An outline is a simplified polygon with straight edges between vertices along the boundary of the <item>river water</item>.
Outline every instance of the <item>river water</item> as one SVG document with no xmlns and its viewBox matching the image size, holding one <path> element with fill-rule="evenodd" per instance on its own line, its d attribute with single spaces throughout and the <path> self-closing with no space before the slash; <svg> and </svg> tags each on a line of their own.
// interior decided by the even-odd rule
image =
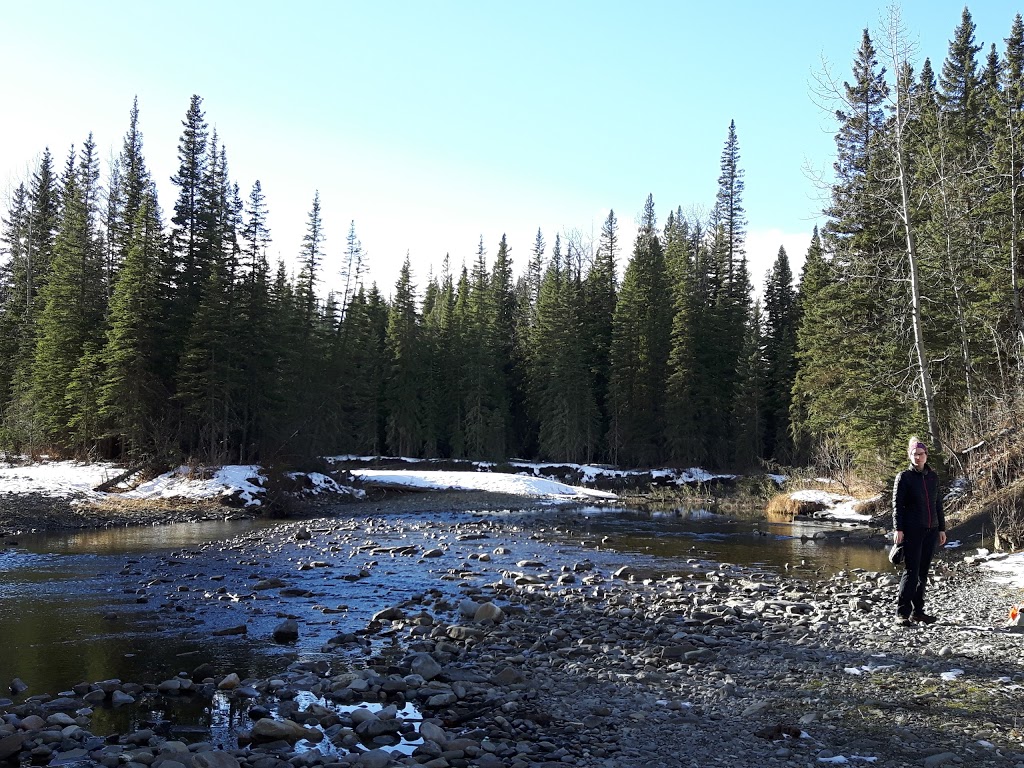
<svg viewBox="0 0 1024 768">
<path fill-rule="evenodd" d="M 235 670 L 241 677 L 273 675 L 295 658 L 316 655 L 333 635 L 362 628 L 374 612 L 412 595 L 437 590 L 454 595 L 484 554 L 506 546 L 511 564 L 528 557 L 540 559 L 550 568 L 586 559 L 606 573 L 627 564 L 652 574 L 672 574 L 723 562 L 750 565 L 769 571 L 827 575 L 842 569 L 888 570 L 884 543 L 837 524 L 780 524 L 728 518 L 697 510 L 651 513 L 617 509 L 547 509 L 503 513 L 402 514 L 380 522 L 349 520 L 336 529 L 334 519 L 308 522 L 314 542 L 296 542 L 296 522 L 231 521 L 28 535 L 0 542 L 0 699 L 15 676 L 30 686 L 25 695 L 63 692 L 77 683 L 115 679 L 154 683 L 207 662 L 220 674 Z M 310 591 L 306 598 L 283 603 L 251 591 L 256 578 L 289 573 L 289 584 Z M 299 643 L 281 646 L 269 640 L 271 628 L 288 616 L 298 616 L 303 631 Z M 446 556 L 437 560 L 382 554 L 372 546 L 450 547 Z M 455 537 L 452 526 L 494 522 L 487 537 Z M 248 624 L 246 635 L 214 636 L 215 630 Z"/>
</svg>

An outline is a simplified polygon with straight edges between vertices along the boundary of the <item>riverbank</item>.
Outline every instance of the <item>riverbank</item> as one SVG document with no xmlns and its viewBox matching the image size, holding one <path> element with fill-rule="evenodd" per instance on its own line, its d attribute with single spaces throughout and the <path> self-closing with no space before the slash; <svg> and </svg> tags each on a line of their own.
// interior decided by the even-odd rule
<svg viewBox="0 0 1024 768">
<path fill-rule="evenodd" d="M 329 637 L 317 658 L 300 659 L 276 676 L 243 680 L 196 657 L 194 669 L 170 679 L 84 682 L 65 695 L 33 695 L 30 689 L 1 704 L 0 759 L 178 768 L 257 768 L 428 765 L 432 768 L 509 768 L 764 765 L 797 766 L 858 761 L 892 765 L 1024 765 L 1024 736 L 1018 723 L 1024 637 L 1006 628 L 1006 608 L 1022 591 L 982 577 L 979 564 L 952 552 L 941 552 L 927 606 L 942 619 L 937 625 L 898 629 L 891 622 L 896 573 L 849 572 L 821 581 L 694 559 L 691 573 L 660 579 L 626 556 L 542 556 L 533 533 L 495 514 L 447 526 L 418 521 L 396 531 L 387 503 L 368 502 L 369 517 L 355 516 L 349 504 L 327 516 L 282 524 L 269 533 L 214 545 L 223 558 L 206 562 L 203 574 L 182 575 L 182 556 L 126 568 L 123 588 L 139 590 L 156 609 L 187 623 L 205 611 L 242 612 L 239 628 L 272 618 L 274 642 L 323 630 L 329 611 L 294 570 L 326 579 L 362 578 L 352 563 L 374 573 L 392 558 L 414 558 L 435 577 L 437 588 L 398 598 L 382 593 L 378 610 L 361 628 Z M 233 713 L 226 737 L 176 727 L 174 702 Z M 92 731 L 105 711 L 133 708 L 162 715 L 147 726 L 145 715 L 120 732 Z M 276 563 L 251 574 L 235 564 Z M 190 587 L 197 575 L 221 587 Z M 384 543 L 388 535 L 402 539 L 400 547 Z"/>
<path fill-rule="evenodd" d="M 367 498 L 325 499 L 294 499 L 289 503 L 287 514 L 266 515 L 261 508 L 227 506 L 218 499 L 193 501 L 181 500 L 133 500 L 116 498 L 99 501 L 76 498 L 57 498 L 38 494 L 0 495 L 0 538 L 15 536 L 25 532 L 163 525 L 218 520 L 229 520 L 261 517 L 300 521 L 322 517 L 326 510 L 342 508 L 361 511 L 366 514 L 443 511 L 491 511 L 515 509 L 536 505 L 536 500 L 521 495 L 481 491 L 437 490 L 415 491 L 396 489 L 379 489 Z M 560 501 L 559 506 L 570 507 L 580 502 Z"/>
</svg>

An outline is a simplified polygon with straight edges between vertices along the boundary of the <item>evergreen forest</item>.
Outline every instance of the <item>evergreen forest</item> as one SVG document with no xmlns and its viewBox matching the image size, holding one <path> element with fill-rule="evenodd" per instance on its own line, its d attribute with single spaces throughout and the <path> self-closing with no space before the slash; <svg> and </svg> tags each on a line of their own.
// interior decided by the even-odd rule
<svg viewBox="0 0 1024 768">
<path fill-rule="evenodd" d="M 145 156 L 139 103 L 132 104 L 119 156 L 104 173 L 93 135 L 58 158 L 45 148 L 32 174 L 13 190 L 0 229 L 0 448 L 14 453 L 213 463 L 295 463 L 309 457 L 342 454 L 688 466 L 735 470 L 831 463 L 889 472 L 916 431 L 950 455 L 1021 407 L 1024 325 L 1021 302 L 1024 190 L 1024 24 L 1018 13 L 1000 44 L 983 48 L 965 8 L 941 64 L 912 60 L 900 25 L 851 38 L 852 66 L 828 93 L 835 124 L 835 156 L 823 226 L 814 230 L 799 276 L 782 247 L 767 276 L 749 275 L 740 131 L 725 120 L 716 196 L 698 217 L 676 205 L 661 216 L 648 196 L 635 231 L 626 231 L 610 210 L 597 240 L 539 231 L 514 267 L 509 242 L 480 243 L 471 264 L 449 264 L 417 286 L 408 256 L 395 286 L 374 285 L 353 221 L 341 247 L 328 255 L 320 196 L 313 192 L 295 271 L 268 261 L 268 206 L 258 180 L 247 193 L 232 181 L 225 144 L 207 120 L 201 96 L 192 96 L 182 123 L 173 200 L 160 201 Z M 342 288 L 324 295 L 325 270 L 340 265 Z M 762 299 L 754 299 L 753 281 L 763 278 Z"/>
</svg>

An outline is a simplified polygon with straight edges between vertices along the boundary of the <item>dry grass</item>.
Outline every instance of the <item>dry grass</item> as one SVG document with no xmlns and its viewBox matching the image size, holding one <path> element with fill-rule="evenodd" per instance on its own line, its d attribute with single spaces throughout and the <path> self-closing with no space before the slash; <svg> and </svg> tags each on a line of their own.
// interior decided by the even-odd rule
<svg viewBox="0 0 1024 768">
<path fill-rule="evenodd" d="M 105 512 L 137 512 L 172 511 L 188 510 L 192 511 L 209 509 L 224 510 L 224 506 L 220 503 L 219 499 L 197 500 L 178 498 L 147 499 L 133 498 L 126 498 L 113 494 L 101 500 L 90 501 L 83 505 L 95 510 Z"/>
<path fill-rule="evenodd" d="M 773 496 L 769 501 L 765 510 L 767 519 L 778 522 L 790 522 L 798 516 L 806 516 L 825 509 L 826 505 L 820 502 L 794 499 L 790 494 L 781 493 Z"/>
</svg>

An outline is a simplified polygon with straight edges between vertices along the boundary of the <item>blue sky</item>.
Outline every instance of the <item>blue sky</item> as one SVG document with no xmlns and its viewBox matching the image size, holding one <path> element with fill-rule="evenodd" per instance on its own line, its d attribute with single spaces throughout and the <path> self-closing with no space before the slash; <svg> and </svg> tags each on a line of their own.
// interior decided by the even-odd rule
<svg viewBox="0 0 1024 768">
<path fill-rule="evenodd" d="M 59 163 L 92 132 L 105 162 L 120 150 L 133 97 L 138 96 L 147 163 L 156 180 L 166 218 L 174 205 L 177 143 L 190 96 L 196 92 L 227 150 L 230 173 L 245 197 L 259 178 L 269 206 L 273 256 L 294 264 L 315 190 L 320 192 L 326 233 L 325 286 L 338 270 L 350 220 L 367 253 L 371 276 L 388 295 L 407 251 L 419 289 L 448 252 L 454 269 L 473 260 L 481 235 L 490 258 L 506 233 L 516 270 L 522 269 L 540 227 L 550 248 L 558 232 L 596 239 L 609 208 L 617 213 L 625 264 L 645 198 L 652 193 L 660 223 L 673 208 L 706 214 L 714 200 L 722 150 L 730 120 L 735 120 L 745 178 L 749 260 L 757 287 L 783 244 L 798 274 L 812 227 L 821 222 L 822 190 L 815 177 L 828 173 L 834 150 L 834 123 L 812 96 L 815 76 L 826 61 L 840 81 L 846 79 L 864 27 L 881 41 L 887 4 L 870 2 L 584 2 L 580 0 L 478 2 L 149 2 L 0 0 L 0 45 L 6 68 L 0 83 L 0 208 L 48 145 Z M 900 8 L 909 38 L 918 41 L 917 67 L 927 55 L 938 71 L 964 7 L 960 2 L 914 0 Z M 1003 3 L 970 4 L 978 41 L 1002 52 L 1016 10 Z"/>
</svg>

